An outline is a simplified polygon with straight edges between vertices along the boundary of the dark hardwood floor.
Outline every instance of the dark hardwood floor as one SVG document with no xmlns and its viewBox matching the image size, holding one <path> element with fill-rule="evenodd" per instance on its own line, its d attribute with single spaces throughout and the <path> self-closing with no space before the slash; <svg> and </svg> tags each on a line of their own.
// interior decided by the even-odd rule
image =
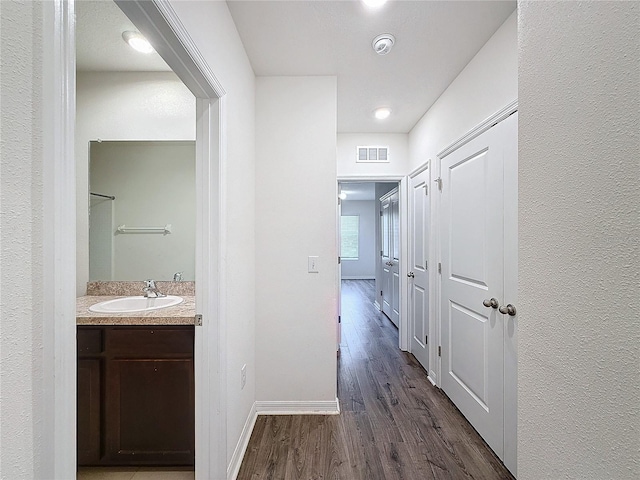
<svg viewBox="0 0 640 480">
<path fill-rule="evenodd" d="M 342 339 L 338 370 L 338 391 L 341 414 L 325 416 L 259 416 L 238 476 L 238 480 L 261 479 L 284 480 L 360 480 L 487 479 L 513 479 L 511 475 L 445 395 L 428 381 L 426 373 L 412 355 L 400 351 L 398 347 L 398 329 L 373 306 L 374 286 L 372 281 L 356 280 L 342 282 Z"/>
</svg>

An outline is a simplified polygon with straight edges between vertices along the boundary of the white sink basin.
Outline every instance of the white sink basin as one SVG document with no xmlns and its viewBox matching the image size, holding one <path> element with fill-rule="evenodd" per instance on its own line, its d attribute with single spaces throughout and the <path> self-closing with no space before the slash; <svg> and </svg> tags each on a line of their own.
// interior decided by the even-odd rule
<svg viewBox="0 0 640 480">
<path fill-rule="evenodd" d="M 183 302 L 184 298 L 177 296 L 166 295 L 168 296 L 156 298 L 147 298 L 143 296 L 133 296 L 114 299 L 98 303 L 91 306 L 89 310 L 96 313 L 120 313 L 143 312 L 160 309 L 177 305 Z"/>
</svg>

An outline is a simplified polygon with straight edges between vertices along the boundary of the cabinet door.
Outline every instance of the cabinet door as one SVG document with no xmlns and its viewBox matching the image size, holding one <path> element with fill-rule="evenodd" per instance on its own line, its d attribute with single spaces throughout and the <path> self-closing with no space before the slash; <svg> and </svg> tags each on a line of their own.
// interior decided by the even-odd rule
<svg viewBox="0 0 640 480">
<path fill-rule="evenodd" d="M 149 464 L 194 465 L 194 405 L 193 362 L 192 358 L 174 358 L 156 359 L 122 358 L 112 360 L 109 364 L 106 398 L 107 442 L 107 459 L 110 464 L 144 465 Z"/>
<path fill-rule="evenodd" d="M 77 365 L 77 460 L 79 465 L 94 464 L 100 460 L 100 449 L 101 423 L 100 419 L 101 361 L 97 359 L 79 359 Z"/>
</svg>

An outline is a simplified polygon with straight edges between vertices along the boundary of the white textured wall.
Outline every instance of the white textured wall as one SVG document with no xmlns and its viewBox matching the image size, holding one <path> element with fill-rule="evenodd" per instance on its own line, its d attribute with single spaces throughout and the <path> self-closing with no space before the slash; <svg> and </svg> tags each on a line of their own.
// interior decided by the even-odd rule
<svg viewBox="0 0 640 480">
<path fill-rule="evenodd" d="M 43 418 L 45 369 L 42 356 L 44 319 L 42 302 L 43 274 L 43 207 L 42 90 L 42 12 L 39 2 L 1 1 L 0 7 L 0 300 L 0 478 L 13 480 L 43 478 L 42 464 L 50 459 L 42 442 L 44 431 L 50 424 Z"/>
<path fill-rule="evenodd" d="M 376 245 L 376 223 L 375 219 L 376 207 L 376 201 L 372 200 L 368 201 L 351 201 L 347 200 L 342 202 L 342 215 L 355 215 L 359 216 L 359 255 L 358 260 L 343 260 L 341 267 L 341 275 L 343 279 L 357 278 L 375 279 L 376 261 L 375 249 Z"/>
<path fill-rule="evenodd" d="M 225 89 L 226 148 L 227 162 L 223 165 L 225 214 L 223 219 L 227 245 L 225 257 L 221 260 L 225 267 L 226 318 L 221 319 L 226 323 L 228 397 L 227 404 L 227 453 L 230 460 L 255 400 L 255 235 L 255 78 L 237 31 L 225 2 L 179 1 L 171 0 L 171 4 L 198 47 L 204 58 Z M 240 388 L 240 371 L 243 364 L 247 364 L 247 382 L 244 390 Z"/>
<path fill-rule="evenodd" d="M 258 77 L 256 83 L 256 175 L 260 180 L 256 185 L 256 330 L 257 399 L 265 401 L 333 401 L 336 397 L 337 250 L 336 245 L 336 209 L 337 195 L 336 172 L 336 77 Z M 319 273 L 307 273 L 307 256 L 319 256 Z"/>
<path fill-rule="evenodd" d="M 91 280 L 143 280 L 147 278 L 158 280 L 172 280 L 175 272 L 183 272 L 183 280 L 193 281 L 195 277 L 195 232 L 196 228 L 195 161 L 195 141 L 144 142 L 134 141 L 120 142 L 105 141 L 91 143 L 90 185 L 93 192 L 116 196 L 115 200 L 100 199 L 114 208 L 110 231 L 102 232 L 104 240 L 113 245 L 113 261 L 110 266 L 96 265 L 96 272 L 90 270 Z M 160 227 L 171 224 L 172 230 L 170 234 L 114 234 L 116 227 L 122 224 L 129 226 Z M 95 276 L 113 265 L 113 276 Z M 100 249 L 90 248 L 91 260 L 100 253 Z"/>
<path fill-rule="evenodd" d="M 77 295 L 86 294 L 86 283 L 89 279 L 88 224 L 88 175 L 89 142 L 95 140 L 195 140 L 195 98 L 173 72 L 79 72 L 77 76 L 76 99 L 76 123 L 77 203 Z"/>
<path fill-rule="evenodd" d="M 640 277 L 639 248 L 640 228 L 640 145 L 639 2 L 520 2 L 519 27 L 519 97 L 520 113 L 519 142 L 519 357 L 518 470 L 520 479 L 640 479 Z"/>
<path fill-rule="evenodd" d="M 480 50 L 410 132 L 409 137 L 410 162 L 407 172 L 416 169 L 428 160 L 437 161 L 437 153 L 465 134 L 478 124 L 516 99 L 518 95 L 517 17 L 515 11 Z"/>
<path fill-rule="evenodd" d="M 408 134 L 371 134 L 343 133 L 337 135 L 337 177 L 350 176 L 392 176 L 405 175 L 409 169 Z M 384 146 L 389 146 L 389 162 L 371 163 L 356 163 L 356 147 L 365 145 Z"/>
</svg>

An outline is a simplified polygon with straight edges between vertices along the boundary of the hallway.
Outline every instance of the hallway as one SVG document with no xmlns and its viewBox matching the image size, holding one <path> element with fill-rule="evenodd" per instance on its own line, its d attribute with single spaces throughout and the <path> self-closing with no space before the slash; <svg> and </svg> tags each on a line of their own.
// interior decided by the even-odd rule
<svg viewBox="0 0 640 480">
<path fill-rule="evenodd" d="M 388 319 L 373 306 L 375 282 L 366 280 L 344 280 L 342 284 L 342 339 L 338 367 L 338 392 L 341 414 L 336 416 L 259 416 L 238 476 L 238 480 L 261 479 L 286 480 L 334 479 L 349 480 L 498 479 L 513 478 L 470 425 L 442 392 L 430 384 L 424 371 L 411 354 L 400 351 L 398 347 L 398 331 Z"/>
</svg>

